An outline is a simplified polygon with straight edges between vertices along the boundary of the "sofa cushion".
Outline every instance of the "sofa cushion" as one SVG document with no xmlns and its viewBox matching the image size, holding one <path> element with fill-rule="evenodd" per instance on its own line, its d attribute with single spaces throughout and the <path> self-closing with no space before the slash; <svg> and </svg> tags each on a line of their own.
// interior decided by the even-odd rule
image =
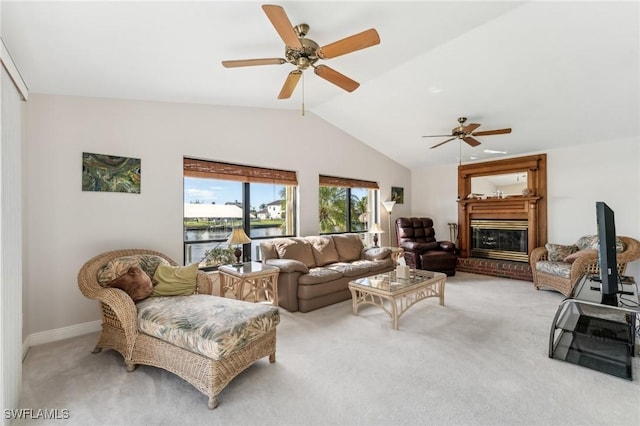
<svg viewBox="0 0 640 426">
<path fill-rule="evenodd" d="M 375 272 L 379 271 L 383 269 L 393 268 L 394 266 L 394 261 L 390 258 L 385 258 L 383 259 L 371 261 L 372 263 L 370 267 L 371 272 Z"/>
<path fill-rule="evenodd" d="M 155 285 L 151 296 L 155 297 L 162 296 L 186 296 L 194 294 L 196 289 L 196 280 L 198 269 L 198 264 L 194 263 L 187 266 L 158 265 L 153 278 Z"/>
<path fill-rule="evenodd" d="M 280 272 L 289 273 L 295 272 L 308 273 L 309 269 L 306 265 L 299 261 L 294 259 L 267 259 L 264 263 L 270 266 L 274 266 L 279 268 Z"/>
<path fill-rule="evenodd" d="M 308 274 L 304 274 L 299 277 L 298 283 L 303 285 L 318 284 L 339 279 L 343 277 L 342 273 L 338 271 L 322 267 L 310 269 Z"/>
<path fill-rule="evenodd" d="M 138 304 L 138 326 L 140 331 L 184 349 L 197 353 L 212 359 L 219 360 L 259 338 L 276 327 L 280 320 L 279 311 L 277 307 L 206 295 L 148 298 Z"/>
<path fill-rule="evenodd" d="M 334 263 L 339 262 L 339 256 L 334 243 L 333 238 L 326 236 L 314 236 L 306 238 L 311 244 L 316 266 L 320 267 Z"/>
<path fill-rule="evenodd" d="M 106 287 L 118 288 L 126 292 L 131 298 L 135 302 L 145 299 L 151 295 L 153 291 L 153 285 L 150 277 L 138 266 L 134 266 L 129 268 L 128 272 L 115 279 L 107 284 Z"/>
<path fill-rule="evenodd" d="M 552 244 L 546 243 L 545 247 L 548 253 L 548 260 L 554 262 L 561 262 L 569 255 L 578 251 L 578 247 L 575 245 L 568 245 Z"/>
<path fill-rule="evenodd" d="M 367 273 L 371 270 L 371 266 L 368 262 L 370 261 L 356 261 L 348 263 L 341 262 L 332 264 L 325 267 L 327 268 L 336 271 L 340 272 L 343 276 L 348 277 L 353 277 L 363 275 Z"/>
<path fill-rule="evenodd" d="M 537 271 L 560 277 L 566 278 L 570 277 L 571 268 L 571 264 L 564 262 L 544 261 L 540 261 L 536 263 L 535 267 Z"/>
<path fill-rule="evenodd" d="M 138 255 L 124 256 L 111 260 L 100 269 L 97 274 L 97 279 L 100 285 L 104 287 L 109 283 L 128 272 L 131 267 L 139 267 L 152 278 L 159 264 L 169 265 L 169 262 L 160 256 L 145 254 Z"/>
<path fill-rule="evenodd" d="M 360 259 L 364 247 L 361 238 L 356 234 L 341 234 L 332 236 L 338 253 L 340 262 L 351 262 Z"/>
<path fill-rule="evenodd" d="M 284 238 L 275 240 L 274 245 L 278 254 L 278 257 L 284 259 L 292 259 L 300 261 L 308 267 L 312 268 L 316 266 L 311 244 L 307 241 L 301 238 Z"/>
</svg>

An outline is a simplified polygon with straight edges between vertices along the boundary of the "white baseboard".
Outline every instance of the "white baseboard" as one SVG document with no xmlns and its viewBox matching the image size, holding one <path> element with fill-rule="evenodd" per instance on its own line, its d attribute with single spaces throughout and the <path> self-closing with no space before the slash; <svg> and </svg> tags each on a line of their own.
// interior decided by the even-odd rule
<svg viewBox="0 0 640 426">
<path fill-rule="evenodd" d="M 22 346 L 22 355 L 24 359 L 30 347 L 46 343 L 48 343 L 95 332 L 100 331 L 102 322 L 101 320 L 93 321 L 41 332 L 31 334 L 27 336 Z"/>
</svg>

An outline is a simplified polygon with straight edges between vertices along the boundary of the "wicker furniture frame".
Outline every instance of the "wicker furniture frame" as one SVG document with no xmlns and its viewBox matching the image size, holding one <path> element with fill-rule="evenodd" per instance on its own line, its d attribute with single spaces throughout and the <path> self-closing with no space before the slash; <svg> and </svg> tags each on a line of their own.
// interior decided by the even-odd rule
<svg viewBox="0 0 640 426">
<path fill-rule="evenodd" d="M 378 306 L 391 316 L 393 329 L 397 330 L 399 318 L 412 306 L 416 303 L 427 298 L 438 297 L 440 306 L 444 306 L 444 297 L 445 285 L 447 276 L 443 273 L 423 270 L 412 270 L 413 277 L 411 280 L 397 279 L 395 271 L 374 275 L 349 282 L 348 286 L 352 296 L 352 313 L 357 316 L 360 306 L 368 304 Z M 373 280 L 379 281 L 378 287 L 371 284 Z M 369 284 L 364 284 L 363 281 L 369 281 Z M 392 282 L 397 286 L 392 288 Z"/>
<path fill-rule="evenodd" d="M 534 286 L 538 290 L 542 287 L 550 287 L 569 297 L 575 285 L 580 277 L 585 274 L 599 274 L 599 263 L 597 254 L 587 255 L 576 259 L 572 264 L 569 278 L 557 276 L 536 270 L 536 262 L 548 260 L 548 253 L 545 247 L 537 247 L 531 252 L 530 261 L 533 277 Z M 625 250 L 617 255 L 617 270 L 619 275 L 623 275 L 626 269 L 627 263 L 631 262 L 640 258 L 640 242 L 632 238 L 623 236 L 616 236 L 625 243 Z"/>
<path fill-rule="evenodd" d="M 102 331 L 93 353 L 98 353 L 104 348 L 116 350 L 123 356 L 127 371 L 131 372 L 135 370 L 136 364 L 148 365 L 164 369 L 184 379 L 208 397 L 208 407 L 213 410 L 218 404 L 217 396 L 231 380 L 259 359 L 268 356 L 271 363 L 275 362 L 276 340 L 275 328 L 255 341 L 219 360 L 214 360 L 181 348 L 146 334 L 138 331 L 136 305 L 124 291 L 114 288 L 104 288 L 97 282 L 97 272 L 109 261 L 119 257 L 146 254 L 160 256 L 175 266 L 176 262 L 162 253 L 147 249 L 126 249 L 107 252 L 96 256 L 85 263 L 78 273 L 78 283 L 80 290 L 86 298 L 99 300 L 102 314 Z M 199 271 L 197 275 L 197 293 L 202 294 L 212 294 L 213 284 L 206 274 Z"/>
</svg>

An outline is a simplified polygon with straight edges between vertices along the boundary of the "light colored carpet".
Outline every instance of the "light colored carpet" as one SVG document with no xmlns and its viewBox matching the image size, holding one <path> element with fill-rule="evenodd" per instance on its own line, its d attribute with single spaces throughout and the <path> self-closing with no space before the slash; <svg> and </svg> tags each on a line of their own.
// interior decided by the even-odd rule
<svg viewBox="0 0 640 426">
<path fill-rule="evenodd" d="M 561 294 L 549 291 L 536 291 L 531 283 L 459 272 L 447 281 L 444 307 L 439 306 L 435 298 L 419 302 L 400 319 L 400 330 L 393 330 L 389 316 L 377 307 L 363 307 L 357 317 L 351 314 L 351 300 L 305 314 L 283 311 L 277 335 L 277 361 L 273 365 L 263 358 L 232 381 L 219 397 L 220 407 L 209 411 L 206 397 L 177 376 L 153 367 L 139 366 L 134 373 L 126 373 L 121 356 L 113 350 L 91 355 L 97 333 L 31 348 L 25 360 L 21 408 L 69 409 L 70 420 L 16 421 L 12 424 L 117 425 L 157 424 L 280 425 L 427 425 L 640 425 L 639 360 L 634 358 L 635 381 L 629 381 L 553 359 L 547 358 L 549 331 Z"/>
</svg>

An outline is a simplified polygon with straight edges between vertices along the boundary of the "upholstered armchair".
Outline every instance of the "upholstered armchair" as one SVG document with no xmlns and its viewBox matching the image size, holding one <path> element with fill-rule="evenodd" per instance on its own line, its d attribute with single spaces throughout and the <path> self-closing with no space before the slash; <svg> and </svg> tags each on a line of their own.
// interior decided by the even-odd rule
<svg viewBox="0 0 640 426">
<path fill-rule="evenodd" d="M 597 235 L 583 236 L 574 245 L 547 244 L 543 247 L 535 248 L 530 255 L 530 261 L 535 289 L 540 289 L 541 287 L 553 289 L 568 297 L 571 293 L 575 284 L 583 274 L 599 274 L 598 243 Z M 631 262 L 640 258 L 640 242 L 632 238 L 623 236 L 617 236 L 616 249 L 617 270 L 619 275 L 623 275 L 626 269 L 627 263 Z"/>
<path fill-rule="evenodd" d="M 404 249 L 404 257 L 406 262 L 411 268 L 442 272 L 449 276 L 454 276 L 457 262 L 457 256 L 455 253 L 455 244 L 448 241 L 437 241 L 435 237 L 435 232 L 433 226 L 433 220 L 429 218 L 418 218 L 414 217 L 408 218 L 401 217 L 396 220 L 396 226 L 398 246 Z"/>
</svg>

